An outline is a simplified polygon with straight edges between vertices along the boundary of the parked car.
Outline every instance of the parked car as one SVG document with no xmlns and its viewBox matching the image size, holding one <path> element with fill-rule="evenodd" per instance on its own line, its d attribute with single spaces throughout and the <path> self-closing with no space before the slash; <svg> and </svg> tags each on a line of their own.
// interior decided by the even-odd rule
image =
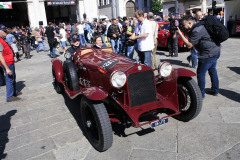
<svg viewBox="0 0 240 160">
<path fill-rule="evenodd" d="M 169 30 L 170 26 L 170 22 L 159 22 L 158 25 L 159 27 L 158 32 L 158 36 L 157 41 L 158 39 L 158 45 L 156 46 L 161 47 L 168 47 L 168 41 L 170 34 Z M 182 49 L 187 49 L 187 48 L 183 41 L 181 37 L 179 35 L 178 40 L 178 47 Z"/>
<path fill-rule="evenodd" d="M 79 94 L 81 98 L 79 105 L 82 123 L 84 127 L 84 131 L 87 138 L 94 148 L 100 152 L 105 151 L 112 146 L 113 139 L 111 122 L 121 124 L 127 127 L 140 127 L 144 125 L 149 125 L 149 127 L 156 127 L 168 122 L 168 117 L 173 117 L 178 120 L 186 122 L 191 120 L 199 114 L 202 107 L 202 96 L 198 86 L 192 77 L 197 75 L 189 70 L 181 68 L 174 69 L 169 62 L 164 62 L 159 65 L 158 70 L 158 74 L 155 75 L 153 70 L 149 67 L 139 62 L 138 60 L 134 61 L 113 52 L 112 48 L 96 49 L 89 47 L 81 48 L 73 55 L 66 52 L 66 59 L 63 63 L 60 59 L 52 59 L 52 66 L 53 82 L 56 92 L 60 94 L 64 92 L 72 99 L 76 98 Z M 149 119 L 145 117 L 152 117 Z"/>
</svg>

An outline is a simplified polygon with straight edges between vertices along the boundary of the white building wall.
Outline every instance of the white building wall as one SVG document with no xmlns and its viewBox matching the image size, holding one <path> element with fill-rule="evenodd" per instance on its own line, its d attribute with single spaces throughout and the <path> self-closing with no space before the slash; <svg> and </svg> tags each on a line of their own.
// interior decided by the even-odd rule
<svg viewBox="0 0 240 160">
<path fill-rule="evenodd" d="M 39 21 L 43 21 L 43 26 L 47 26 L 47 23 L 46 14 L 44 2 L 39 2 L 39 0 L 27 0 L 28 14 L 29 21 L 30 23 L 30 27 L 39 27 Z"/>
<path fill-rule="evenodd" d="M 98 5 L 97 0 L 84 0 L 84 9 L 83 9 L 84 11 L 87 15 L 87 19 L 91 21 L 92 19 L 93 21 L 93 19 L 98 17 Z M 83 12 L 81 16 L 82 16 L 83 19 Z"/>
</svg>

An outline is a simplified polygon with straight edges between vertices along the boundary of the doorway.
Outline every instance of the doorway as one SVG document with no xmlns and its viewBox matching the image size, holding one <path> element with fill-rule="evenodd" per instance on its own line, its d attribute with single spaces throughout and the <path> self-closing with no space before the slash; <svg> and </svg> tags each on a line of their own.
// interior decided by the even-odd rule
<svg viewBox="0 0 240 160">
<path fill-rule="evenodd" d="M 134 17 L 135 15 L 135 6 L 134 2 L 130 1 L 129 0 L 126 4 L 126 16 L 129 17 Z"/>
</svg>

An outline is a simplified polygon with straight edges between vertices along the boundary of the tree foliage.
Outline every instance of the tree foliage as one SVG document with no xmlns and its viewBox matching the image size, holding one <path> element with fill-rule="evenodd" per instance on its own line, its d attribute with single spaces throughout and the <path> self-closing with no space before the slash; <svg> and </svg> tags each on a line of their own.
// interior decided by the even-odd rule
<svg viewBox="0 0 240 160">
<path fill-rule="evenodd" d="M 159 12 L 160 12 L 160 11 L 162 8 L 162 4 L 161 0 L 153 0 L 152 3 L 152 10 L 154 13 Z"/>
</svg>

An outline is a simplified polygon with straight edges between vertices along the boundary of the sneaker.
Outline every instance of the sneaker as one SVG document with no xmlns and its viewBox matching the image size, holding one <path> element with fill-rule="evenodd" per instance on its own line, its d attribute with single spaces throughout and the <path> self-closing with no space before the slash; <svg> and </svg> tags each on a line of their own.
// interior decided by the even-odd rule
<svg viewBox="0 0 240 160">
<path fill-rule="evenodd" d="M 22 98 L 16 97 L 15 96 L 6 100 L 8 101 L 6 102 L 10 102 L 20 100 Z"/>
</svg>

